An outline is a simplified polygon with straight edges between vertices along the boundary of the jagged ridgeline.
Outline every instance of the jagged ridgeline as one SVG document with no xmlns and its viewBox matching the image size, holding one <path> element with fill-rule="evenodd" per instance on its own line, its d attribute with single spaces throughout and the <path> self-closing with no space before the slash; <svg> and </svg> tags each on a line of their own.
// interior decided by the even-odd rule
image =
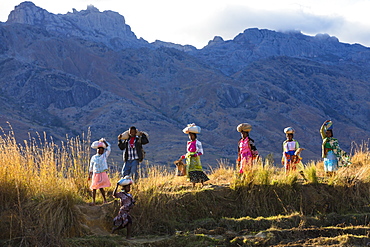
<svg viewBox="0 0 370 247">
<path fill-rule="evenodd" d="M 236 156 L 236 145 L 239 135 L 235 129 L 240 122 L 249 122 L 254 126 L 251 135 L 263 157 L 272 153 L 277 160 L 281 152 L 281 144 L 285 138 L 283 128 L 293 126 L 296 130 L 295 137 L 306 150 L 301 154 L 306 161 L 320 158 L 321 140 L 318 127 L 329 117 L 335 123 L 334 135 L 338 138 L 343 149 L 350 152 L 352 140 L 358 143 L 369 137 L 368 123 L 370 119 L 369 48 L 356 44 L 352 45 L 339 42 L 337 38 L 324 34 L 306 36 L 299 32 L 278 32 L 253 28 L 240 33 L 232 40 L 225 41 L 220 37 L 216 37 L 200 50 L 188 44 L 184 46 L 162 41 L 151 43 L 136 37 L 122 15 L 112 11 L 101 12 L 91 5 L 85 10 L 62 14 L 52 14 L 28 1 L 16 6 L 5 23 L 0 23 L 0 76 L 1 94 L 0 127 L 8 120 L 21 140 L 27 137 L 27 132 L 46 132 L 57 140 L 65 140 L 66 135 L 75 136 L 87 131 L 91 127 L 92 139 L 103 137 L 114 143 L 118 135 L 132 125 L 149 133 L 151 142 L 146 148 L 148 160 L 153 164 L 167 165 L 184 153 L 187 137 L 180 131 L 189 123 L 195 123 L 203 128 L 199 136 L 204 148 L 203 163 L 214 167 L 217 159 L 224 158 L 234 160 Z M 117 162 L 121 160 L 118 148 L 112 150 L 112 159 Z"/>
</svg>

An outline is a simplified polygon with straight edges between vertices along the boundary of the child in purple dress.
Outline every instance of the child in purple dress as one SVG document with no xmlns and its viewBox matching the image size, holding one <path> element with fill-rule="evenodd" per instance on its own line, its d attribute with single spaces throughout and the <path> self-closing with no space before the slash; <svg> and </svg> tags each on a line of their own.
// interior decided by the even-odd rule
<svg viewBox="0 0 370 247">
<path fill-rule="evenodd" d="M 120 180 L 117 184 L 115 189 L 113 193 L 113 197 L 116 198 L 120 199 L 120 208 L 118 214 L 113 220 L 113 224 L 112 233 L 113 233 L 117 230 L 124 228 L 127 228 L 127 234 L 126 238 L 131 239 L 132 224 L 132 220 L 130 215 L 130 211 L 133 207 L 135 202 L 132 195 L 130 194 L 129 194 L 131 187 L 131 185 L 133 182 L 129 176 L 126 176 L 126 177 Z M 117 192 L 118 186 L 122 186 L 122 190 L 121 192 Z"/>
</svg>

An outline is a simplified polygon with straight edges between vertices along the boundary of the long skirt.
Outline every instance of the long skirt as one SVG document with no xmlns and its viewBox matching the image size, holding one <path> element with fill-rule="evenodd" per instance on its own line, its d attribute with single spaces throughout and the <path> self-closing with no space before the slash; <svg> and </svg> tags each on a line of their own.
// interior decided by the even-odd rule
<svg viewBox="0 0 370 247">
<path fill-rule="evenodd" d="M 253 166 L 254 158 L 251 154 L 249 155 L 243 155 L 240 163 L 239 172 L 241 174 L 248 170 L 251 170 Z"/>
<path fill-rule="evenodd" d="M 202 171 L 189 171 L 189 178 L 190 182 L 195 183 L 201 183 L 209 180 L 209 179 L 206 174 Z"/>
<path fill-rule="evenodd" d="M 209 179 L 205 173 L 203 171 L 201 164 L 200 158 L 199 156 L 195 157 L 191 157 L 189 154 L 186 158 L 187 165 L 186 163 L 186 165 L 188 180 L 189 181 L 193 183 L 201 183 L 209 180 Z"/>
<path fill-rule="evenodd" d="M 336 156 L 333 151 L 328 151 L 326 158 L 324 158 L 324 168 L 325 172 L 333 172 L 338 170 L 338 160 Z"/>
<path fill-rule="evenodd" d="M 111 185 L 110 180 L 107 173 L 105 172 L 101 172 L 103 173 L 94 173 L 92 177 L 90 189 L 92 190 L 94 189 L 98 189 L 108 187 L 112 186 Z"/>
</svg>

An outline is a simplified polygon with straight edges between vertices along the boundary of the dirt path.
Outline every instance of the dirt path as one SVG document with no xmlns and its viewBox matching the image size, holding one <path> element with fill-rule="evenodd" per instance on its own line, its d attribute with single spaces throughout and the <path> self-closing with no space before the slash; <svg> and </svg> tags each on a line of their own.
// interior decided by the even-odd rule
<svg viewBox="0 0 370 247">
<path fill-rule="evenodd" d="M 88 231 L 92 233 L 93 235 L 102 236 L 106 236 L 111 234 L 110 231 L 111 229 L 108 227 L 106 217 L 112 214 L 112 211 L 114 207 L 114 202 L 111 202 L 106 204 L 100 205 L 91 206 L 88 204 L 83 204 L 77 205 L 78 210 L 79 209 L 85 220 L 85 224 L 84 224 Z"/>
</svg>

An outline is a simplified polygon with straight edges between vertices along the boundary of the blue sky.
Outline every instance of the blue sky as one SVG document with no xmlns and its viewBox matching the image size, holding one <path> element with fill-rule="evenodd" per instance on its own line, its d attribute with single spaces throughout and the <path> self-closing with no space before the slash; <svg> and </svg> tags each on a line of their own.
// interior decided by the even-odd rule
<svg viewBox="0 0 370 247">
<path fill-rule="evenodd" d="M 359 43 L 370 47 L 370 19 L 368 15 L 370 0 L 311 0 L 300 1 L 288 0 L 256 0 L 252 1 L 246 0 L 189 0 L 185 1 L 179 0 L 67 0 L 60 1 L 56 0 L 33 0 L 36 5 L 54 14 L 72 12 L 73 7 L 79 11 L 87 8 L 88 5 L 93 5 L 101 11 L 110 10 L 117 12 L 124 16 L 126 21 L 138 38 L 142 38 L 150 42 L 160 40 L 184 45 L 189 44 L 201 48 L 216 36 L 220 36 L 225 40 L 231 39 L 248 28 L 264 28 L 277 31 L 284 31 L 297 30 L 308 35 L 315 35 L 319 33 L 326 33 L 332 36 L 336 36 L 341 42 L 350 43 Z M 5 22 L 10 12 L 23 1 L 16 0 L 0 0 L 0 21 Z"/>
</svg>

